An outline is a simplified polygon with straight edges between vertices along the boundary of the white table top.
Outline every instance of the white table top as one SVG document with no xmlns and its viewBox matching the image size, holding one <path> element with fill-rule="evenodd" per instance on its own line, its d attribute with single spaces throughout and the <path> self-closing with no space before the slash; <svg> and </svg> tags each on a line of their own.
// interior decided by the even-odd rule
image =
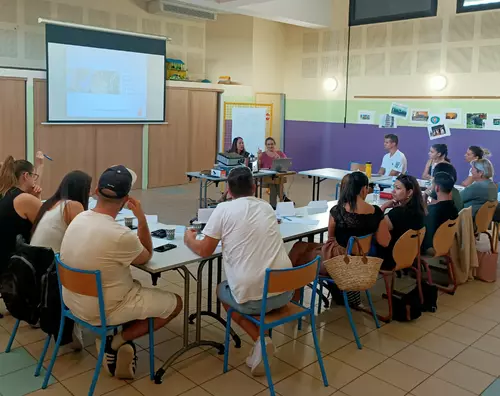
<svg viewBox="0 0 500 396">
<path fill-rule="evenodd" d="M 429 180 L 417 179 L 419 184 L 421 188 L 426 189 L 433 183 Z M 455 185 L 454 187 L 459 191 L 460 191 L 466 188 L 465 187 L 461 185 Z"/>
<path fill-rule="evenodd" d="M 218 182 L 222 182 L 227 180 L 227 177 L 221 178 L 223 177 L 217 177 L 209 175 L 202 174 L 199 172 L 188 172 L 187 171 L 186 176 L 195 178 L 200 179 L 205 179 L 211 181 Z M 260 170 L 260 171 L 253 173 L 253 177 L 256 178 L 261 178 L 269 176 L 273 176 L 277 174 L 277 172 L 269 170 Z"/>
<path fill-rule="evenodd" d="M 337 180 L 339 181 L 343 179 L 343 177 L 353 172 L 347 170 L 331 168 L 325 168 L 321 169 L 303 171 L 299 172 L 300 175 L 312 177 L 316 177 L 326 179 Z M 370 181 L 374 183 L 380 183 L 384 182 L 390 184 L 392 183 L 392 176 L 382 176 L 373 174 Z"/>
</svg>

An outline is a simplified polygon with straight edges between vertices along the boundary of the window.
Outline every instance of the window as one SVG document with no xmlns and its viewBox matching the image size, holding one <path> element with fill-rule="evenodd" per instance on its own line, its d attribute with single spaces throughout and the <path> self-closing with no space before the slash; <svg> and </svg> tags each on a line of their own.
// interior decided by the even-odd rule
<svg viewBox="0 0 500 396">
<path fill-rule="evenodd" d="M 437 15 L 437 0 L 350 0 L 349 24 L 352 26 L 377 23 L 403 20 L 417 18 L 428 17 Z"/>
<path fill-rule="evenodd" d="M 500 0 L 457 0 L 457 13 L 471 12 L 476 11 L 488 10 L 500 8 Z"/>
</svg>

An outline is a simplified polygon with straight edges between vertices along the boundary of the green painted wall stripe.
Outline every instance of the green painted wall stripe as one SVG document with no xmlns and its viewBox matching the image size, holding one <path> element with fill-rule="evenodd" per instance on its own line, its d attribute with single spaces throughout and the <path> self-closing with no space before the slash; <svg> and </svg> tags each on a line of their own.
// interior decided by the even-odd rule
<svg viewBox="0 0 500 396">
<path fill-rule="evenodd" d="M 142 146 L 142 189 L 145 190 L 148 188 L 149 163 L 149 125 L 145 124 L 147 125 L 143 125 Z"/>
<path fill-rule="evenodd" d="M 33 80 L 28 79 L 27 83 L 26 96 L 26 156 L 27 160 L 33 163 L 35 154 L 34 151 L 34 101 Z"/>
<path fill-rule="evenodd" d="M 376 111 L 375 121 L 378 121 L 380 115 L 388 113 L 393 102 L 400 103 L 409 106 L 410 109 L 419 109 L 428 110 L 434 113 L 440 113 L 447 109 L 461 109 L 464 120 L 463 125 L 451 125 L 455 128 L 465 128 L 465 114 L 468 112 L 483 112 L 493 114 L 500 114 L 500 100 L 438 100 L 426 101 L 422 100 L 404 101 L 376 100 L 348 100 L 347 117 L 347 123 L 357 123 L 358 111 L 363 110 L 372 111 Z M 330 101 L 290 99 L 286 99 L 286 120 L 318 122 L 325 122 L 344 123 L 344 118 L 345 102 L 341 100 Z M 408 120 L 398 119 L 398 125 L 421 126 L 423 125 L 412 123 Z"/>
</svg>

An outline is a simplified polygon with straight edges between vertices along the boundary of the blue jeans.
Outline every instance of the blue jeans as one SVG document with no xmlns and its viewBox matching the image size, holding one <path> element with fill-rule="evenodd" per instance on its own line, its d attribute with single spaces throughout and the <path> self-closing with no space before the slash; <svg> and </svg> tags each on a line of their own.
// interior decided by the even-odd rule
<svg viewBox="0 0 500 396">
<path fill-rule="evenodd" d="M 261 315 L 262 300 L 258 300 L 250 301 L 240 304 L 234 299 L 227 281 L 224 281 L 219 284 L 217 291 L 218 296 L 221 301 L 241 313 L 248 315 Z M 294 291 L 290 291 L 279 295 L 268 297 L 266 305 L 266 313 L 286 306 L 291 300 L 294 294 Z"/>
</svg>

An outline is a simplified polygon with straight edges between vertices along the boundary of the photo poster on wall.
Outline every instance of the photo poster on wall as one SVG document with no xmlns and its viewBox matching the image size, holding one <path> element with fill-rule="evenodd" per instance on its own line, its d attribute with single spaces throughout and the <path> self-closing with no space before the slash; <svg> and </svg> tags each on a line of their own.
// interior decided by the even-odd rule
<svg viewBox="0 0 500 396">
<path fill-rule="evenodd" d="M 397 121 L 395 117 L 389 114 L 384 114 L 380 116 L 379 127 L 380 128 L 397 128 Z"/>
<path fill-rule="evenodd" d="M 467 113 L 466 116 L 466 127 L 469 129 L 485 129 L 488 117 L 487 113 Z"/>
<path fill-rule="evenodd" d="M 359 112 L 358 110 L 358 124 L 373 124 L 375 119 L 375 111 L 360 110 Z"/>
<path fill-rule="evenodd" d="M 392 103 L 391 106 L 389 114 L 394 117 L 397 118 L 403 119 L 407 119 L 409 111 L 409 107 L 407 105 L 395 103 Z"/>
<path fill-rule="evenodd" d="M 451 136 L 451 132 L 448 125 L 446 121 L 446 114 L 430 114 L 429 118 L 428 127 L 427 127 L 429 139 L 433 140 L 441 138 L 448 136 Z"/>
<path fill-rule="evenodd" d="M 452 124 L 459 125 L 463 125 L 463 122 L 462 109 L 446 109 L 442 111 L 445 115 L 447 124 L 452 125 Z"/>
<path fill-rule="evenodd" d="M 423 124 L 427 125 L 428 124 L 429 116 L 430 113 L 428 109 L 411 109 L 410 116 L 410 122 L 412 123 L 419 124 Z"/>
<path fill-rule="evenodd" d="M 264 107 L 234 107 L 232 110 L 232 138 L 241 137 L 244 142 L 246 151 L 252 154 L 257 155 L 259 148 L 263 148 L 265 144 L 266 134 L 266 115 L 267 109 Z"/>
<path fill-rule="evenodd" d="M 500 114 L 495 115 L 489 114 L 491 115 L 488 115 L 486 123 L 487 129 L 492 130 L 496 130 L 500 131 Z"/>
</svg>

